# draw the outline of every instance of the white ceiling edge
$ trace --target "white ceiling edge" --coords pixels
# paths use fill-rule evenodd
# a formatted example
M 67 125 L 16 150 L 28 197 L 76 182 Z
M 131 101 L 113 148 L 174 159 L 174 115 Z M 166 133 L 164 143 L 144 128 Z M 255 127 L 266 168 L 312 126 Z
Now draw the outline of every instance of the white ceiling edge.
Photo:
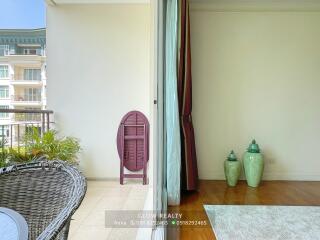
M 191 10 L 208 11 L 320 11 L 320 0 L 190 0 L 191 6 Z
M 150 3 L 150 0 L 45 0 L 49 5 L 68 4 L 146 4 Z

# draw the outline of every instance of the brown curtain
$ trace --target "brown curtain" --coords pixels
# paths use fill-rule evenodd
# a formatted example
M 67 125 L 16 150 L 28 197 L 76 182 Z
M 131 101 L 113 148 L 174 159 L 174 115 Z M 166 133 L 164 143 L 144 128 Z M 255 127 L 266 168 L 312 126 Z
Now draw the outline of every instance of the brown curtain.
M 180 119 L 181 135 L 181 186 L 182 190 L 196 190 L 197 188 L 198 177 L 197 158 L 196 152 L 194 130 L 192 120 L 192 85 L 191 62 L 190 26 L 189 4 L 189 0 L 179 0 L 178 29 L 178 95 Z

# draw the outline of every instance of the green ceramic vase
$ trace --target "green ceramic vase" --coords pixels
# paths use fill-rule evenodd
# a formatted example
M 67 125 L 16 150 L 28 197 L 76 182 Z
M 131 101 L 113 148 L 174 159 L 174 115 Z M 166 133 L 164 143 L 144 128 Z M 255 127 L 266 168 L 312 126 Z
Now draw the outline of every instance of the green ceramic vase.
M 240 161 L 238 161 L 234 152 L 235 151 L 231 151 L 227 160 L 225 160 L 224 165 L 224 169 L 225 175 L 227 182 L 228 186 L 229 186 L 233 187 L 237 185 L 238 180 L 240 176 L 241 169 L 241 165 Z
M 251 187 L 258 187 L 261 181 L 263 173 L 264 167 L 264 162 L 263 157 L 260 151 L 259 145 L 257 144 L 255 140 L 253 140 L 244 156 L 243 162 L 244 166 L 244 170 L 247 182 L 247 184 Z

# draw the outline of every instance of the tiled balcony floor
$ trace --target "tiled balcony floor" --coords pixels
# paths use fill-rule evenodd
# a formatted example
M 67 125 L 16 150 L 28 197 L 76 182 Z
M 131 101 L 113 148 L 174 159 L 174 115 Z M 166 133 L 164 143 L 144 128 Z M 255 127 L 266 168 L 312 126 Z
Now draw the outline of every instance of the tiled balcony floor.
M 75 213 L 72 218 L 68 240 L 123 240 L 121 239 L 130 240 L 135 240 L 138 230 L 137 228 L 105 228 L 105 210 L 143 210 L 145 203 L 148 191 L 151 187 L 148 185 L 143 185 L 139 182 L 129 182 L 124 185 L 120 185 L 118 181 L 88 181 L 88 187 L 86 195 L 79 209 Z

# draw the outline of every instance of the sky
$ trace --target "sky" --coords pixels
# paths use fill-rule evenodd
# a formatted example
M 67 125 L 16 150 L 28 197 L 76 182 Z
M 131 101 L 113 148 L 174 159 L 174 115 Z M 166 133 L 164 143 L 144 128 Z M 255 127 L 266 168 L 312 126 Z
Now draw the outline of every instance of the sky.
M 45 12 L 46 14 L 45 5 L 45 0 L 0 0 L 0 29 L 19 29 L 38 28 L 42 28 L 46 26 L 45 19 Z

